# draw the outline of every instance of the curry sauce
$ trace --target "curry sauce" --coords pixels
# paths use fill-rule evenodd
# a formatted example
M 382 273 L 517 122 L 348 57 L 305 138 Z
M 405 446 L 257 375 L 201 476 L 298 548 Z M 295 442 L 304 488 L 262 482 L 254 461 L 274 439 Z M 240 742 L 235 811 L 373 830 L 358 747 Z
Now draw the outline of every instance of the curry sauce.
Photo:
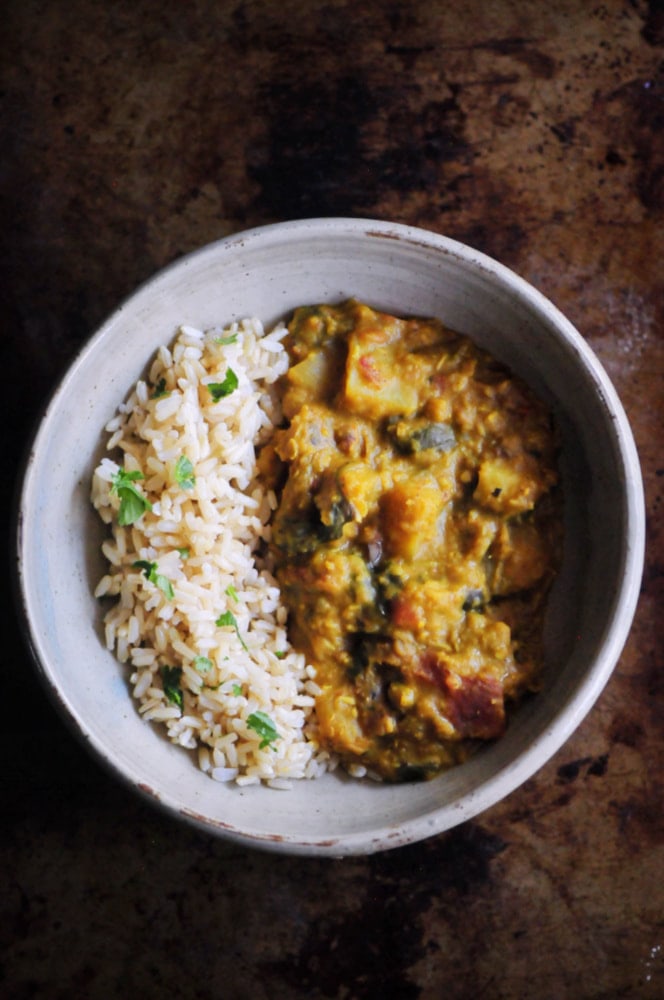
M 301 307 L 293 313 L 286 344 L 291 359 L 282 399 L 285 422 L 259 460 L 280 496 L 272 527 L 271 548 L 284 603 L 289 610 L 289 638 L 315 665 L 321 690 L 316 706 L 320 742 L 348 764 L 360 764 L 389 781 L 428 777 L 465 758 L 478 742 L 498 738 L 506 726 L 506 704 L 537 686 L 542 657 L 541 633 L 545 599 L 557 567 L 561 528 L 555 436 L 549 412 L 522 381 L 475 344 L 434 319 L 397 319 L 352 300 L 338 306 Z

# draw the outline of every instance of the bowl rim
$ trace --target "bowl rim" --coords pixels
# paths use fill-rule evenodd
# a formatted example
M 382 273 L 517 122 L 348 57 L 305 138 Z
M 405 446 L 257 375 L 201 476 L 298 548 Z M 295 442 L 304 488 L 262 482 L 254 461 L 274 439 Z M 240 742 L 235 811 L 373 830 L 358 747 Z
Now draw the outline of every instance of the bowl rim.
M 639 456 L 626 413 L 603 365 L 572 323 L 545 295 L 510 268 L 481 251 L 435 231 L 402 223 L 368 218 L 321 217 L 271 223 L 232 233 L 199 247 L 165 265 L 138 285 L 86 338 L 56 378 L 30 429 L 15 482 L 12 510 L 11 536 L 13 545 L 12 589 L 21 629 L 38 676 L 50 700 L 69 729 L 111 775 L 158 807 L 195 827 L 250 846 L 284 853 L 334 856 L 372 853 L 412 843 L 445 831 L 485 811 L 512 792 L 536 772 L 561 748 L 591 709 L 610 678 L 629 634 L 638 603 L 645 551 L 645 501 Z M 333 841 L 318 837 L 255 835 L 189 811 L 136 781 L 113 760 L 88 732 L 51 676 L 48 664 L 43 662 L 34 636 L 22 560 L 27 530 L 24 513 L 31 478 L 39 459 L 39 442 L 50 414 L 85 358 L 112 328 L 128 304 L 203 257 L 232 253 L 234 248 L 299 239 L 306 235 L 321 240 L 336 236 L 392 240 L 442 252 L 471 270 L 492 276 L 500 286 L 547 320 L 572 348 L 592 377 L 613 424 L 616 451 L 629 474 L 623 484 L 627 530 L 621 557 L 622 583 L 615 600 L 616 613 L 605 631 L 594 662 L 549 727 L 541 733 L 514 759 L 460 800 L 377 834 L 372 832 L 345 835 Z

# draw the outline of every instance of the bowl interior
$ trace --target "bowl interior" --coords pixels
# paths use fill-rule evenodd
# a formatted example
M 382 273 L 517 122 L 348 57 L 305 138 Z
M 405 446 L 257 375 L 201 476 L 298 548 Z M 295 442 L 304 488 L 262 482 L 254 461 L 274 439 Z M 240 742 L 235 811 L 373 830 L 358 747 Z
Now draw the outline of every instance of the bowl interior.
M 165 269 L 123 304 L 81 351 L 50 402 L 28 458 L 20 505 L 18 552 L 19 594 L 38 668 L 49 690 L 78 734 L 116 774 L 175 813 L 210 830 L 275 850 L 342 855 L 396 846 L 444 830 L 494 803 L 533 773 L 561 745 L 590 708 L 612 670 L 631 624 L 640 579 L 643 549 L 643 507 L 639 466 L 627 421 L 607 377 L 576 331 L 547 300 L 510 272 L 476 252 L 434 234 L 386 223 L 328 219 L 266 227 L 215 243 Z M 342 300 L 352 295 L 390 313 L 438 316 L 503 359 L 552 405 L 562 430 L 566 533 L 564 565 L 553 595 L 547 626 L 546 689 L 517 712 L 505 736 L 466 764 L 428 783 L 396 786 L 351 781 L 335 773 L 317 781 L 296 783 L 290 792 L 219 785 L 201 773 L 185 750 L 171 746 L 158 730 L 138 719 L 122 668 L 103 647 L 100 608 L 91 593 L 103 569 L 99 546 L 104 530 L 89 502 L 90 476 L 103 447 L 103 427 L 161 344 L 170 342 L 181 322 L 204 328 L 251 315 L 271 325 L 299 304 Z

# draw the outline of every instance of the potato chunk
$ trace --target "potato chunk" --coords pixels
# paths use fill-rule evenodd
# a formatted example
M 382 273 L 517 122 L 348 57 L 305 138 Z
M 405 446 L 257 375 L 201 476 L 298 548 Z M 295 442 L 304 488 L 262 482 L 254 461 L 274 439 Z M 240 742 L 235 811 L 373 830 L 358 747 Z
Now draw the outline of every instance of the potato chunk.
M 444 509 L 445 497 L 434 477 L 423 473 L 397 483 L 381 497 L 381 523 L 387 551 L 391 556 L 409 559 L 415 559 L 438 538 L 440 530 L 440 519 Z
M 407 380 L 403 366 L 399 364 L 398 345 L 380 342 L 376 337 L 373 341 L 365 335 L 350 336 L 343 391 L 344 406 L 350 411 L 372 419 L 379 419 L 383 417 L 414 413 L 418 405 L 418 389 Z
M 525 468 L 526 462 L 518 464 L 514 461 L 498 458 L 482 461 L 479 471 L 479 477 L 475 493 L 476 500 L 485 507 L 496 512 L 512 514 L 521 513 L 532 509 L 542 492 L 541 482 Z

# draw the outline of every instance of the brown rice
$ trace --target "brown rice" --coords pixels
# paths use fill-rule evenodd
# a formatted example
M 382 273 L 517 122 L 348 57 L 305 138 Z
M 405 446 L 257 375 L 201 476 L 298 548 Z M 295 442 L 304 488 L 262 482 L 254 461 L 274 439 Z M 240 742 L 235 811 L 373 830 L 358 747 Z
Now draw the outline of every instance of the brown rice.
M 160 347 L 149 371 L 106 427 L 110 457 L 103 457 L 93 475 L 92 502 L 111 532 L 101 549 L 109 565 L 94 594 L 114 600 L 104 619 L 106 645 L 128 669 L 129 682 L 143 719 L 164 725 L 169 740 L 195 753 L 200 768 L 218 781 L 288 787 L 290 779 L 316 777 L 335 764 L 316 741 L 314 706 L 317 690 L 314 669 L 289 645 L 279 591 L 270 569 L 256 558 L 258 543 L 269 538 L 269 520 L 277 502 L 273 493 L 263 488 L 256 476 L 256 448 L 266 441 L 281 418 L 275 382 L 288 368 L 288 356 L 281 342 L 287 329 L 281 324 L 266 334 L 259 320 L 250 319 L 208 332 L 182 326 L 171 348 Z M 133 524 L 120 525 L 117 478 L 119 470 L 144 476 L 131 482 L 150 505 Z M 226 394 L 214 393 L 231 371 L 238 385 Z M 277 735 L 263 730 L 257 720 L 270 723 Z

